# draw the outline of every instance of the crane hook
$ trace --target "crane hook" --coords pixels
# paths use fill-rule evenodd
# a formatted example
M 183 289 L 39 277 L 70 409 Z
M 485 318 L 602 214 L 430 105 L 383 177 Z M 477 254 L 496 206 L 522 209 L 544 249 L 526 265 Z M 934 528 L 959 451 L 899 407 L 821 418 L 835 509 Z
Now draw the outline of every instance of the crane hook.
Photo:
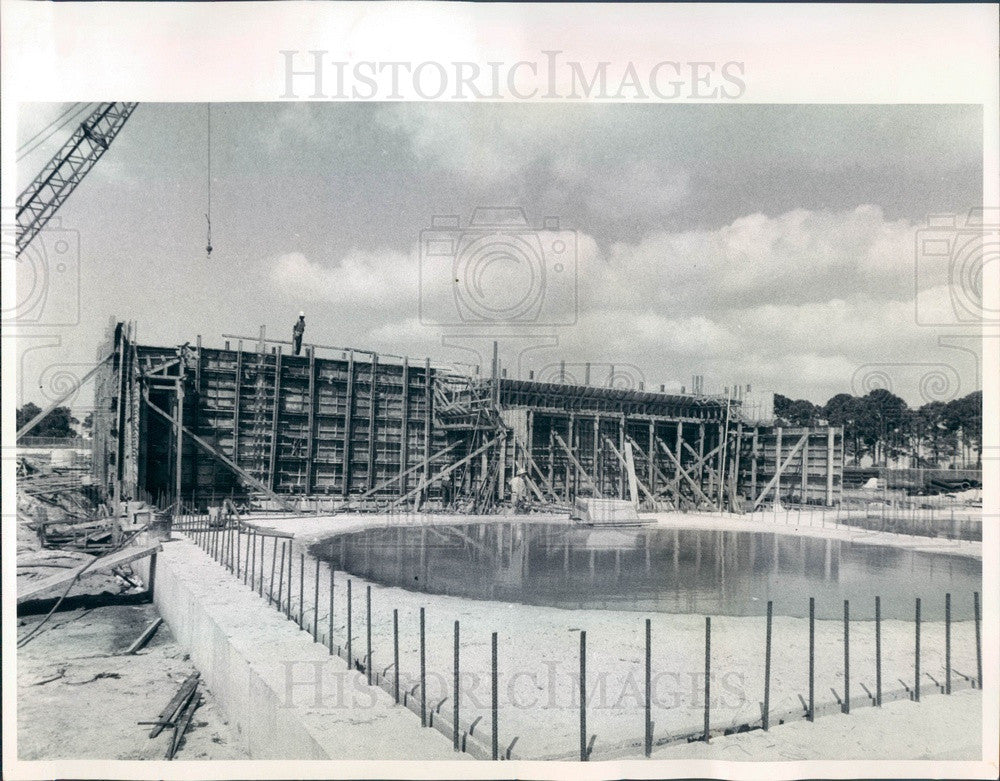
M 213 249 L 211 239 L 211 223 L 210 218 L 208 214 L 206 214 L 207 228 L 207 244 L 206 248 L 207 256 L 209 260 Z

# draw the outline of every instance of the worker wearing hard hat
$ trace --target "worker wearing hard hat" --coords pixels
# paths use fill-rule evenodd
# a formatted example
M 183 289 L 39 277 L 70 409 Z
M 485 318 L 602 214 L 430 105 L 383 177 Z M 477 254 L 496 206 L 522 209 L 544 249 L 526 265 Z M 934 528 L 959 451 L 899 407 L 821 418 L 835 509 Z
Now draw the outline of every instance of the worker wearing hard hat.
M 296 356 L 300 354 L 305 326 L 305 313 L 300 311 L 298 319 L 293 328 L 293 349 Z

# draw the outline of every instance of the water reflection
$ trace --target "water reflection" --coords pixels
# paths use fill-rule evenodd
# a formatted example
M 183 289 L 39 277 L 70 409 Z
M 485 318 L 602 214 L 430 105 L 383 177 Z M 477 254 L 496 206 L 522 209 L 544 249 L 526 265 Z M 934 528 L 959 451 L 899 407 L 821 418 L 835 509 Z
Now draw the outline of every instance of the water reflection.
M 923 615 L 929 620 L 942 619 L 945 592 L 952 592 L 955 619 L 972 617 L 972 591 L 980 589 L 981 563 L 962 557 L 914 552 L 895 548 L 789 535 L 711 530 L 646 529 L 589 529 L 541 523 L 497 522 L 367 530 L 335 537 L 316 544 L 312 552 L 338 568 L 386 584 L 432 593 L 560 607 L 739 615 L 763 614 L 770 599 L 779 615 L 807 616 L 809 596 L 815 597 L 818 618 L 841 617 L 843 600 L 850 599 L 852 617 L 873 618 L 874 595 L 881 595 L 883 617 L 912 620 L 914 597 L 921 596 Z

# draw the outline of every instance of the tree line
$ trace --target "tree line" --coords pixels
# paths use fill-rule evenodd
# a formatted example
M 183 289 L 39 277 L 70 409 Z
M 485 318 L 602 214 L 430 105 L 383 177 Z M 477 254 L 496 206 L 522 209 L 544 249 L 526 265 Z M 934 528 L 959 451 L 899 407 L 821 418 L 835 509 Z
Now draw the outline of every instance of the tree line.
M 777 394 L 774 398 L 774 413 L 784 424 L 795 426 L 831 425 L 844 427 L 845 463 L 858 465 L 865 456 L 870 456 L 875 466 L 906 466 L 912 468 L 933 468 L 954 458 L 981 468 L 982 430 L 982 391 L 976 391 L 960 398 L 945 402 L 933 401 L 912 410 L 904 400 L 885 389 L 876 389 L 861 397 L 845 393 L 835 395 L 822 405 Z

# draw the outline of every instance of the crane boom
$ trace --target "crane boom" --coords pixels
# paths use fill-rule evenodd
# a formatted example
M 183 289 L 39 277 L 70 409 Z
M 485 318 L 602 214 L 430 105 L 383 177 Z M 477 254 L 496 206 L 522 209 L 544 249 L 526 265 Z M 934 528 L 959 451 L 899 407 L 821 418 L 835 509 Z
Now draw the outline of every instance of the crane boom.
M 104 153 L 137 106 L 137 102 L 100 103 L 29 185 L 18 197 L 16 214 L 18 229 L 16 244 L 19 255 L 42 229 Z

